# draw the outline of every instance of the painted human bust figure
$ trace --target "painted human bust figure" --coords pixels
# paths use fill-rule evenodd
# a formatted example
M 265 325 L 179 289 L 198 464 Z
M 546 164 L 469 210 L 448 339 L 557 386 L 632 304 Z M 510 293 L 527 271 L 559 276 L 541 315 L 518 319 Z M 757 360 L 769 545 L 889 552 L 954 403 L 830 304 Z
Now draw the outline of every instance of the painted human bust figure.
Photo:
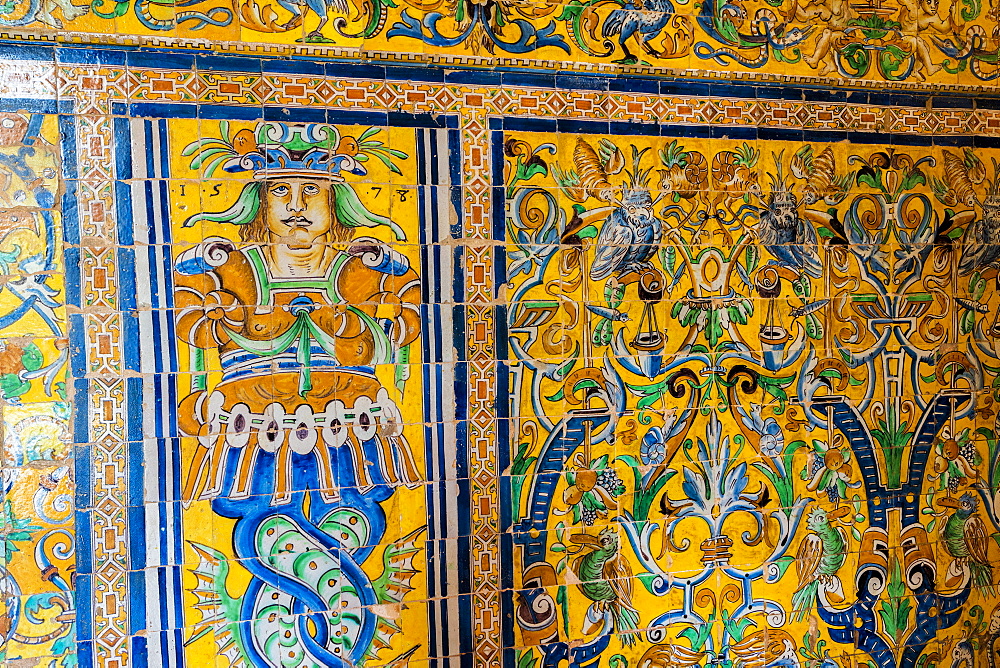
M 199 386 L 180 404 L 180 428 L 198 441 L 183 490 L 184 500 L 211 499 L 214 512 L 238 519 L 232 540 L 238 558 L 262 558 L 259 590 L 244 603 L 241 619 L 257 620 L 241 642 L 253 665 L 270 665 L 265 594 L 288 596 L 288 623 L 294 623 L 296 604 L 311 610 L 334 610 L 346 601 L 342 589 L 352 590 L 352 607 L 381 604 L 360 566 L 385 532 L 385 515 L 379 503 L 389 498 L 398 485 L 417 486 L 421 479 L 391 387 L 384 387 L 375 373 L 378 365 L 404 364 L 408 347 L 419 335 L 420 280 L 404 256 L 376 238 L 355 235 L 358 227 L 388 227 L 401 239 L 399 226 L 365 208 L 344 175 L 364 175 L 354 138 L 342 138 L 332 125 L 291 126 L 267 122 L 237 134 L 222 155 L 227 171 L 252 171 L 254 179 L 228 211 L 195 215 L 186 224 L 207 221 L 238 224 L 241 244 L 215 236 L 178 256 L 174 274 L 177 335 L 196 351 L 217 350 L 222 378 L 214 387 Z M 358 612 L 349 624 L 334 612 L 317 612 L 310 625 L 292 634 L 306 666 L 360 661 L 378 630 L 377 616 Z M 304 554 L 340 554 L 339 562 L 321 577 L 265 560 L 276 531 Z M 316 579 L 310 594 L 292 595 L 298 584 Z M 344 582 L 327 602 L 323 582 Z M 202 146 L 200 155 L 212 158 L 212 144 Z
M 399 410 L 375 378 L 373 366 L 394 362 L 394 352 L 414 341 L 419 333 L 419 280 L 402 255 L 372 238 L 354 238 L 358 225 L 390 224 L 367 211 L 341 175 L 345 160 L 310 161 L 280 144 L 283 150 L 270 149 L 281 158 L 298 158 L 299 165 L 258 170 L 259 182 L 248 186 L 261 202 L 240 229 L 242 248 L 218 237 L 183 255 L 177 266 L 176 306 L 183 311 L 176 324 L 182 340 L 201 349 L 217 347 L 222 361 L 223 381 L 193 408 L 196 422 L 187 426 L 196 434 L 208 427 L 211 434 L 201 458 L 208 466 L 193 467 L 185 489 L 186 498 L 211 498 L 224 491 L 230 496 L 250 494 L 254 444 L 244 451 L 233 488 L 220 477 L 226 447 L 218 443 L 222 430 L 242 443 L 244 435 L 257 433 L 256 447 L 286 458 L 292 453 L 317 452 L 323 479 L 333 494 L 338 486 L 414 483 L 419 478 L 408 445 L 398 434 Z M 340 450 L 346 445 L 353 455 L 337 463 L 354 471 L 353 479 L 334 480 L 320 444 Z M 283 463 L 277 462 L 275 500 L 282 500 L 290 489 Z M 348 436 L 344 424 L 354 422 L 354 435 Z M 250 427 L 274 423 L 272 430 Z M 366 458 L 365 445 L 377 452 Z

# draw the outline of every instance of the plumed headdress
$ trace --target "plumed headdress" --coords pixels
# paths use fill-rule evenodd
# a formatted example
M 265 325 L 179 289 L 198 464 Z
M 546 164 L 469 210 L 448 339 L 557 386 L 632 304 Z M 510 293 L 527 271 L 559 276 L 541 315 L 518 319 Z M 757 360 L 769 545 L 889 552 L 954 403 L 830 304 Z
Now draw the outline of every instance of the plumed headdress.
M 191 164 L 192 169 L 203 169 L 205 176 L 211 177 L 220 166 L 228 173 L 252 172 L 253 178 L 259 180 L 284 176 L 299 176 L 343 181 L 345 173 L 362 177 L 368 173 L 363 164 L 373 157 L 377 158 L 394 173 L 400 173 L 391 158 L 405 159 L 407 155 L 397 150 L 389 148 L 374 138 L 380 128 L 368 128 L 359 137 L 341 136 L 336 126 L 316 123 L 297 125 L 274 122 L 260 122 L 254 130 L 242 129 L 230 136 L 229 122 L 221 121 L 219 138 L 203 138 L 189 144 L 183 151 L 184 156 L 196 155 Z
M 394 174 L 402 173 L 392 159 L 407 159 L 407 153 L 386 146 L 374 137 L 380 132 L 380 128 L 368 128 L 356 137 L 342 135 L 335 126 L 327 124 L 289 124 L 270 121 L 258 123 L 254 130 L 243 129 L 231 134 L 229 122 L 221 121 L 219 138 L 202 138 L 186 146 L 181 155 L 192 156 L 191 169 L 201 170 L 206 177 L 212 177 L 219 169 L 232 174 L 250 173 L 254 182 L 247 184 L 237 201 L 225 212 L 195 214 L 184 223 L 188 226 L 200 221 L 221 222 L 242 225 L 252 221 L 260 209 L 261 183 L 265 180 L 294 177 L 330 180 L 333 193 L 333 203 L 339 222 L 350 227 L 374 227 L 382 225 L 389 226 L 400 240 L 406 237 L 395 222 L 368 211 L 344 176 L 365 176 L 367 172 L 364 164 L 374 157 Z

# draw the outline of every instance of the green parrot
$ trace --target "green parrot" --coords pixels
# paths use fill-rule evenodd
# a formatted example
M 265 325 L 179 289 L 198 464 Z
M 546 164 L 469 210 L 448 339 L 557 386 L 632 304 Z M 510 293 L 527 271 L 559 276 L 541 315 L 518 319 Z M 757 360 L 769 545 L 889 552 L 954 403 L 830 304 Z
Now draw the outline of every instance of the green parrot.
M 813 533 L 808 534 L 801 542 L 795 559 L 799 585 L 792 597 L 793 609 L 796 621 L 803 621 L 810 612 L 815 608 L 819 587 L 822 583 L 830 599 L 843 598 L 842 586 L 836 574 L 846 561 L 847 537 L 842 528 L 832 526 L 831 521 L 849 514 L 851 508 L 844 506 L 829 512 L 817 506 L 809 514 L 806 524 Z
M 978 507 L 978 500 L 970 493 L 966 492 L 959 498 L 948 497 L 938 501 L 939 505 L 955 510 L 948 518 L 942 529 L 945 548 L 952 557 L 969 567 L 973 583 L 993 596 L 995 591 L 992 580 L 992 569 L 989 562 L 988 553 L 989 538 L 985 524 L 975 513 Z
M 638 613 L 631 603 L 632 593 L 632 571 L 627 561 L 620 553 L 618 534 L 615 528 L 610 526 L 602 529 L 597 537 L 586 534 L 576 534 L 570 537 L 571 542 L 591 550 L 576 558 L 571 567 L 580 581 L 578 587 L 587 598 L 593 602 L 590 610 L 603 616 L 610 613 L 614 628 L 624 645 L 633 646 L 639 635 L 637 631 L 640 619 Z

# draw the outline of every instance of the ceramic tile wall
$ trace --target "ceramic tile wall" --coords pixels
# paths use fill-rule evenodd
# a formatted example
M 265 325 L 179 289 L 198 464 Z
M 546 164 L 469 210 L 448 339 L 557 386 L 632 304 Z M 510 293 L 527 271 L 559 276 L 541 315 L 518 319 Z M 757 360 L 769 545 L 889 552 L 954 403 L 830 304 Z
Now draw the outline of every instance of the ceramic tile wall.
M 986 2 L 547 2 L 63 2 L 15 0 L 0 8 L 0 372 L 3 502 L 0 518 L 0 666 L 544 668 L 910 668 L 994 666 L 1000 617 L 997 407 L 1000 370 L 1000 98 L 997 93 L 998 7 Z
M 829 80 L 858 79 L 873 82 L 927 81 L 943 85 L 984 83 L 996 79 L 999 11 L 991 0 L 867 0 L 858 3 L 841 0 L 646 0 L 641 2 L 614 0 L 313 0 L 306 2 L 251 0 L 191 0 L 179 3 L 162 0 L 104 0 L 87 3 L 64 0 L 11 0 L 2 10 L 2 26 L 17 35 L 77 42 L 177 45 L 260 53 L 289 52 L 405 62 L 431 62 L 450 65 L 557 67 L 576 71 L 655 71 L 715 73 L 725 80 L 733 75 L 788 75 Z

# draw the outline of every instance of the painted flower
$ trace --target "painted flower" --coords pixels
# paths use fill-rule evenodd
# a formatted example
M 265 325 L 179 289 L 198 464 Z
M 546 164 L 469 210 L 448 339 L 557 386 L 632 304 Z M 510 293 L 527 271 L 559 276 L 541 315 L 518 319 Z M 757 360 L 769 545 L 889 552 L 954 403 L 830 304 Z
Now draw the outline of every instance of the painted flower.
M 610 510 L 616 510 L 618 506 L 615 498 L 625 493 L 625 486 L 615 470 L 608 466 L 608 454 L 596 459 L 587 464 L 578 452 L 574 459 L 575 469 L 568 471 L 565 476 L 568 485 L 563 494 L 563 500 L 569 507 L 565 510 L 554 509 L 554 514 L 561 515 L 572 513 L 573 524 L 582 523 L 587 526 L 593 526 L 598 518 L 607 518 Z
M 643 464 L 648 465 L 658 465 L 664 462 L 666 454 L 666 446 L 664 436 L 662 430 L 658 427 L 654 426 L 647 431 L 642 440 L 640 448 L 640 457 Z
M 813 440 L 814 451 L 809 453 L 809 459 L 807 469 L 803 471 L 802 478 L 808 480 L 806 487 L 810 492 L 820 490 L 826 493 L 830 502 L 835 504 L 846 497 L 847 488 L 858 488 L 863 484 L 859 481 L 852 481 L 853 472 L 850 463 L 851 452 L 849 448 L 841 449 L 834 447 L 827 447 L 824 442 Z
M 946 489 L 951 493 L 956 492 L 961 486 L 970 484 L 979 478 L 979 470 L 975 467 L 983 461 L 970 438 L 969 431 L 968 427 L 959 435 L 958 439 L 950 438 L 936 443 L 933 464 L 934 471 L 939 475 L 928 477 L 932 480 L 941 479 L 942 489 Z
M 760 439 L 760 449 L 762 454 L 768 457 L 774 458 L 779 456 L 783 452 L 785 443 L 784 439 L 784 435 L 778 422 L 773 417 L 769 417 L 764 421 L 763 432 Z

